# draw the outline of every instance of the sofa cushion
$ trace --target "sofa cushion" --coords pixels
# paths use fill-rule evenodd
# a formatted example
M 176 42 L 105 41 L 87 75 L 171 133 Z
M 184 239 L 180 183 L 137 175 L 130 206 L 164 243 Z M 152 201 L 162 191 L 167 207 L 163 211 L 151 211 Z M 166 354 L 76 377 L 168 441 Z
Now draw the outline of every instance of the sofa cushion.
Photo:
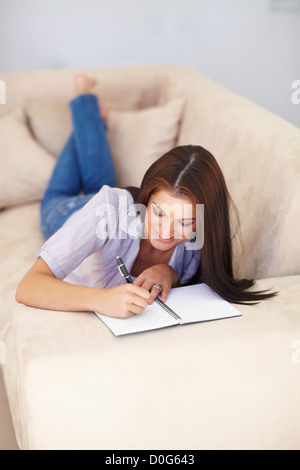
M 182 99 L 175 99 L 162 106 L 157 106 L 144 109 L 124 111 L 113 110 L 109 111 L 107 136 L 115 163 L 118 187 L 130 185 L 139 186 L 145 172 L 155 159 L 159 157 L 175 146 L 184 103 Z M 72 131 L 71 115 L 67 103 L 61 100 L 45 99 L 28 103 L 27 111 L 31 128 L 38 141 L 50 152 L 58 156 Z
M 72 132 L 72 124 L 70 112 L 67 103 L 61 100 L 57 100 L 49 98 L 31 101 L 26 107 L 26 111 L 28 118 L 29 125 L 35 137 L 44 148 L 57 157 L 59 155 Z
M 183 100 L 177 99 L 170 102 L 164 106 L 150 108 L 138 111 L 114 111 L 109 118 L 108 123 L 108 137 L 115 162 L 116 167 L 117 181 L 120 186 L 124 186 L 128 185 L 139 186 L 146 171 L 154 161 L 175 146 L 178 133 L 178 129 L 183 107 Z
M 5 208 L 14 205 L 31 201 L 40 200 L 43 194 L 55 163 L 54 157 L 36 141 L 31 134 L 26 121 L 26 115 L 23 109 L 18 107 L 10 113 L 0 118 L 0 208 Z

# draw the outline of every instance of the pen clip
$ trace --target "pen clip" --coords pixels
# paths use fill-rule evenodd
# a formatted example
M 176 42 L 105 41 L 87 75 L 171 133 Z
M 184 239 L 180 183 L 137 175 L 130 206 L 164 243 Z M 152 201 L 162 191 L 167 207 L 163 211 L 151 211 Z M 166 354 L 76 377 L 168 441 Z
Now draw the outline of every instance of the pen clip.
M 118 263 L 118 269 L 121 275 L 124 277 L 124 274 L 121 269 L 121 267 Z

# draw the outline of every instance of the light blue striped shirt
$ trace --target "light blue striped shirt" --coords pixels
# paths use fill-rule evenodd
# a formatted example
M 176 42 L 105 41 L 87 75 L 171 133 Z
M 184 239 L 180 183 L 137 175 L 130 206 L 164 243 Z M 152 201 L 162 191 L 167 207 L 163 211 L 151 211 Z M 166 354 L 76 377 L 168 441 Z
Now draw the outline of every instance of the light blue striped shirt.
M 126 282 L 119 272 L 116 261 L 116 256 L 120 256 L 130 272 L 139 251 L 141 240 L 140 236 L 142 224 L 140 217 L 132 212 L 134 201 L 131 195 L 126 189 L 112 188 L 106 185 L 82 208 L 73 214 L 66 222 L 43 246 L 37 254 L 37 258 L 42 257 L 52 271 L 56 278 L 75 284 L 101 288 L 108 288 L 117 286 Z M 200 250 L 190 250 L 184 249 L 188 241 L 183 241 L 177 245 L 168 264 L 174 269 L 178 276 L 180 284 L 185 284 L 193 277 L 199 264 L 201 255 Z

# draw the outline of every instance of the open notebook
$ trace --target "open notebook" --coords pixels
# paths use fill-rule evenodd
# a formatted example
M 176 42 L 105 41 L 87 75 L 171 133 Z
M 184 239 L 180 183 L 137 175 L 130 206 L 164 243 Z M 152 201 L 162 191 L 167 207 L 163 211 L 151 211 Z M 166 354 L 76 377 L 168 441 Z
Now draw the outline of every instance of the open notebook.
M 185 286 L 171 289 L 167 300 L 167 304 L 160 301 L 159 304 L 155 302 L 151 305 L 147 306 L 142 313 L 126 319 L 113 318 L 96 312 L 95 313 L 116 336 L 163 328 L 171 326 L 222 319 L 241 316 L 243 315 L 230 304 L 211 291 L 206 284 L 196 284 L 198 285 Z

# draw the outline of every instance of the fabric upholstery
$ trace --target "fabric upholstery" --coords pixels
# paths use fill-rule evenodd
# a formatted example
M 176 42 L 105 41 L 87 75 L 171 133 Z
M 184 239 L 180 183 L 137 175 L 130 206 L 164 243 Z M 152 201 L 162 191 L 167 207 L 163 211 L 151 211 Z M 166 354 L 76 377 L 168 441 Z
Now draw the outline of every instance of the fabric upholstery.
M 15 110 L 0 118 L 0 209 L 23 203 L 40 200 L 43 194 L 55 163 L 55 159 L 33 138 L 27 125 L 25 111 L 18 106 Z
M 8 252 L 1 251 L 1 287 L 5 283 L 6 289 L 1 288 L 1 335 L 7 346 L 7 365 L 3 367 L 19 445 L 25 449 L 118 449 L 257 448 L 299 448 L 300 377 L 296 341 L 300 339 L 300 276 L 289 276 L 258 281 L 257 288 L 279 290 L 278 297 L 255 306 L 235 306 L 243 313 L 243 317 L 224 321 L 182 326 L 120 338 L 116 338 L 92 313 L 50 312 L 15 304 L 13 294 L 21 274 L 29 268 L 42 242 L 38 229 L 39 219 L 39 203 L 7 210 L 1 215 L 2 241 L 8 248 Z

